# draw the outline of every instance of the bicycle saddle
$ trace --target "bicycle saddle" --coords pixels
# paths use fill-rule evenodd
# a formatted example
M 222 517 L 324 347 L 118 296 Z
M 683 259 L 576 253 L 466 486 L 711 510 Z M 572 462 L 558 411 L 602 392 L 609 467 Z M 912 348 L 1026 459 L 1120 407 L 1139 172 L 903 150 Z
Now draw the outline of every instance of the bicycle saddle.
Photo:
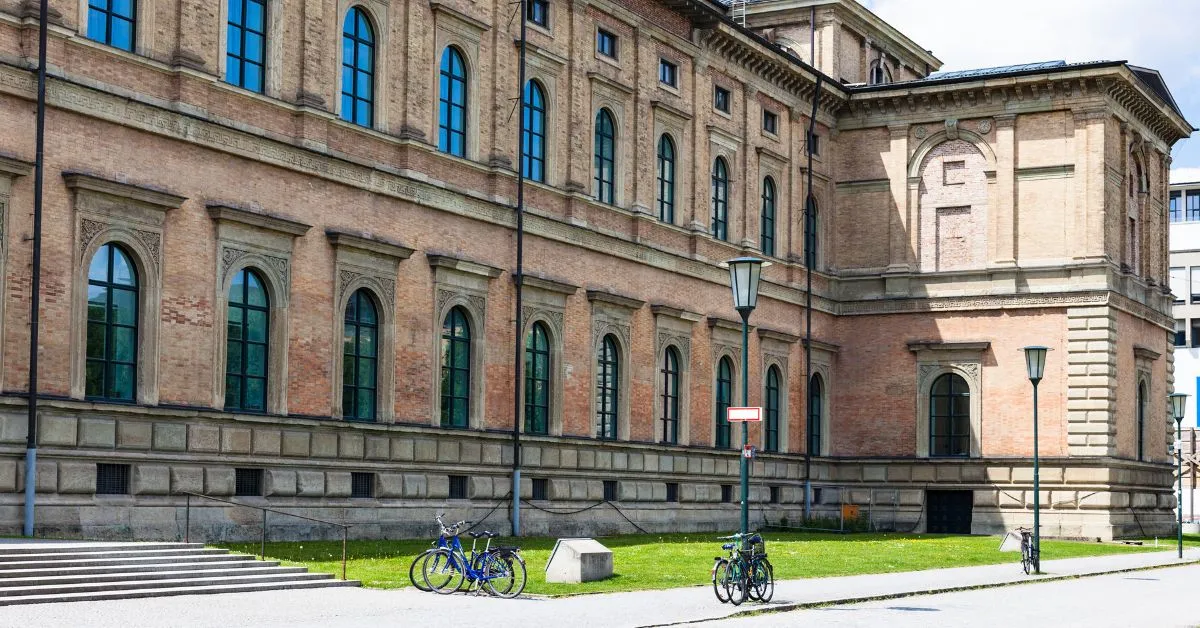
M 473 538 L 492 538 L 498 536 L 497 533 L 489 531 L 482 532 L 470 532 L 469 535 Z
M 722 549 L 725 550 L 730 550 L 734 549 L 735 545 L 735 544 L 732 543 L 722 544 Z

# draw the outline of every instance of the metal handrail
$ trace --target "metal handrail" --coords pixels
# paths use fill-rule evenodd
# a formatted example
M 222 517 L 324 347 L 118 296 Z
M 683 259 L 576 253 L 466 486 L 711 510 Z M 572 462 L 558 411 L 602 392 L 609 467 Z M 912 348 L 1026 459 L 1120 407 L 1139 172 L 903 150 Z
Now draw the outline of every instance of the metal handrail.
M 276 509 L 248 504 L 187 491 L 178 491 L 186 496 L 185 521 L 185 543 L 190 543 L 190 519 L 191 497 L 196 497 L 224 503 L 236 506 L 250 508 L 262 511 L 262 529 L 260 543 L 260 558 L 265 561 L 265 546 L 267 534 L 267 513 L 270 512 L 314 522 L 341 527 L 342 531 L 342 580 L 346 580 L 347 556 L 347 541 L 348 529 L 353 524 L 347 524 L 313 518 Z

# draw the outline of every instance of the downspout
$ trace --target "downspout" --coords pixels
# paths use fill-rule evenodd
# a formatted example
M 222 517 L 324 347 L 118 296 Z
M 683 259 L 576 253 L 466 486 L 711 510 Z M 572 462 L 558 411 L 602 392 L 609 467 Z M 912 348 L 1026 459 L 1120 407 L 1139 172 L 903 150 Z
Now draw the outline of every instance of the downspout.
M 40 297 L 41 244 L 44 166 L 44 151 L 48 22 L 48 0 L 41 0 L 39 19 L 39 56 L 37 73 L 36 146 L 35 169 L 30 329 L 27 439 L 23 536 L 30 537 L 34 535 L 36 496 L 37 417 L 38 407 L 38 364 Z
M 805 256 L 806 278 L 805 303 L 805 338 L 804 343 L 806 384 L 805 419 L 807 442 L 805 448 L 805 487 L 804 520 L 808 521 L 810 517 L 812 492 L 811 481 L 811 458 L 814 453 L 810 451 L 811 442 L 812 410 L 811 398 L 812 372 L 811 350 L 812 336 L 812 272 L 816 259 L 816 250 L 810 250 L 810 243 L 816 241 L 814 230 L 815 226 L 812 213 L 815 206 L 812 184 L 812 174 L 813 162 L 812 141 L 815 131 L 815 123 L 822 84 L 822 75 L 818 73 L 814 93 L 807 135 L 805 141 L 807 156 L 806 191 L 804 212 L 805 226 Z
M 516 241 L 516 268 L 513 276 L 515 296 L 513 400 L 513 465 L 511 494 L 512 498 L 511 513 L 513 536 L 520 536 L 521 439 L 521 386 L 523 347 L 522 319 L 523 307 L 522 291 L 523 285 L 524 188 L 525 176 L 524 170 L 525 100 L 526 50 L 527 32 L 527 0 L 520 0 L 520 27 L 518 77 L 518 110 L 519 126 L 517 148 L 517 166 Z

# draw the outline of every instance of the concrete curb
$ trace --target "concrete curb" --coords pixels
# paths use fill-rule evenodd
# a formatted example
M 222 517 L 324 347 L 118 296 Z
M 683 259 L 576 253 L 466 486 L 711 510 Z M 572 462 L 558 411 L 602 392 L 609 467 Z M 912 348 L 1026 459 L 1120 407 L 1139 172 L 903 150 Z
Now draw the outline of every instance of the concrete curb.
M 1105 575 L 1146 571 L 1155 569 L 1177 567 L 1200 564 L 1200 558 L 1172 563 L 1086 572 L 1073 574 L 1037 576 L 1019 580 L 1011 580 L 971 585 L 946 587 L 816 601 L 791 603 L 740 610 L 728 615 L 661 624 L 648 624 L 640 628 L 658 628 L 749 617 L 759 615 L 844 605 L 917 596 L 996 588 L 1077 579 Z

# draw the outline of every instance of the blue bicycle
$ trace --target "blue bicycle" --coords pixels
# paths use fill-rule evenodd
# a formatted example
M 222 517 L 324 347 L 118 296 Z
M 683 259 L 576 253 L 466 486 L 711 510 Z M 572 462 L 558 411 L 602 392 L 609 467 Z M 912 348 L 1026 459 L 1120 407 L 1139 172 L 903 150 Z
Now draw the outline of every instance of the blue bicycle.
M 422 566 L 427 555 L 439 549 L 448 547 L 446 535 L 442 533 L 437 540 L 431 543 L 432 547 L 426 550 L 414 558 L 410 566 L 409 573 L 410 581 L 415 588 L 427 592 L 431 590 L 425 583 L 424 576 L 418 577 L 418 571 Z M 440 527 L 444 532 L 445 528 L 442 521 L 442 515 L 438 513 L 436 520 Z M 468 526 L 473 522 L 462 522 Z
M 493 595 L 504 598 L 514 598 L 522 592 L 526 584 L 527 575 L 524 561 L 517 547 L 493 547 L 490 540 L 498 535 L 493 532 L 469 533 L 473 540 L 471 551 L 468 557 L 459 539 L 459 531 L 469 523 L 462 520 L 448 527 L 438 518 L 439 525 L 447 546 L 428 550 L 422 560 L 422 575 L 427 589 L 442 594 L 448 594 L 460 590 L 466 580 L 469 590 L 482 589 Z M 477 543 L 480 538 L 487 539 L 483 551 L 477 550 Z

